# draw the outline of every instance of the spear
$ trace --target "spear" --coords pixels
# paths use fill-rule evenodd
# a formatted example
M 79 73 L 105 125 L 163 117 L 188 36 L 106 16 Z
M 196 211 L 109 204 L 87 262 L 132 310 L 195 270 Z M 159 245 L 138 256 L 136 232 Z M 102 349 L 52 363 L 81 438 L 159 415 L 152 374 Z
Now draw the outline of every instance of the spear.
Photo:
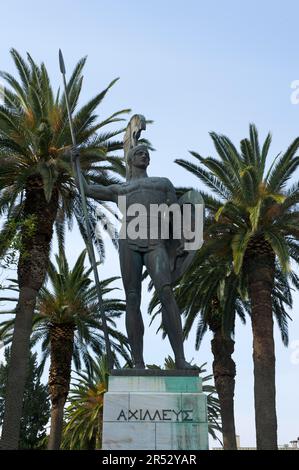
M 91 231 L 90 227 L 85 193 L 81 170 L 79 159 L 77 157 L 73 163 L 73 168 L 78 180 L 84 218 L 85 220 L 87 235 L 87 248 L 91 265 L 92 265 L 96 287 L 99 306 L 100 306 L 100 311 L 106 347 L 106 351 L 109 370 L 113 369 L 114 362 L 109 337 L 106 316 L 104 311 L 101 291 L 97 267 L 94 249 L 92 241 Z M 61 75 L 62 73 L 64 87 L 66 104 L 71 135 L 73 147 L 76 148 L 76 141 L 72 119 L 69 102 L 66 81 L 66 70 L 62 52 L 59 48 L 59 60 Z

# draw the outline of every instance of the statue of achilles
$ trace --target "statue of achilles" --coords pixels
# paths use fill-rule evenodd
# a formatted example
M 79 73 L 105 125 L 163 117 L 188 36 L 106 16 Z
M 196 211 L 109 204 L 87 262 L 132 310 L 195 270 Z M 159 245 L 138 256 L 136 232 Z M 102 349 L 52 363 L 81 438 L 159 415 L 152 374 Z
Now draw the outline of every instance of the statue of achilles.
M 143 266 L 145 266 L 152 280 L 162 306 L 162 321 L 174 353 L 176 369 L 192 369 L 196 367 L 186 362 L 184 353 L 181 317 L 172 289 L 174 263 L 170 259 L 165 240 L 160 238 L 152 239 L 147 235 L 146 239 L 125 237 L 119 240 L 119 253 L 121 272 L 126 298 L 126 326 L 128 338 L 131 347 L 134 364 L 136 369 L 144 369 L 145 365 L 143 357 L 143 344 L 144 326 L 140 310 L 142 273 Z M 96 185 L 89 185 L 84 181 L 86 196 L 102 201 L 110 201 L 118 203 L 120 196 L 124 196 L 127 208 L 136 203 L 144 205 L 149 215 L 150 204 L 165 204 L 170 205 L 178 201 L 173 185 L 167 178 L 159 177 L 150 177 L 146 174 L 150 159 L 147 146 L 138 142 L 141 130 L 145 129 L 145 118 L 140 115 L 135 115 L 131 119 L 126 131 L 124 141 L 124 147 L 127 169 L 127 182 L 120 184 L 113 184 L 108 186 Z M 179 241 L 176 246 L 177 256 L 183 259 L 185 254 L 182 250 L 182 245 Z M 79 158 L 79 153 L 75 152 L 72 158 Z M 127 225 L 130 219 L 126 217 Z

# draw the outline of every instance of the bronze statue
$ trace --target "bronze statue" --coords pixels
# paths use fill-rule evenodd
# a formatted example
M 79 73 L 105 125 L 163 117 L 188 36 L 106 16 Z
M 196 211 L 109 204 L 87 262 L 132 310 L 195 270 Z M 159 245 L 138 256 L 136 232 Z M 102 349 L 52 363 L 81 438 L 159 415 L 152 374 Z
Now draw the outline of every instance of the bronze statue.
M 162 306 L 162 321 L 175 356 L 175 362 L 177 369 L 191 369 L 195 367 L 186 362 L 184 353 L 181 317 L 171 286 L 175 278 L 184 271 L 192 256 L 184 250 L 180 239 L 171 243 L 159 237 L 153 238 L 148 236 L 144 239 L 138 238 L 134 239 L 127 237 L 119 239 L 119 253 L 121 272 L 126 298 L 126 328 L 134 362 L 135 369 L 144 369 L 145 365 L 143 357 L 143 344 L 144 326 L 140 310 L 141 294 L 142 270 L 144 265 L 152 280 Z M 150 214 L 150 204 L 165 204 L 170 205 L 177 202 L 176 192 L 172 184 L 167 178 L 159 177 L 148 177 L 147 168 L 150 162 L 149 152 L 146 145 L 138 143 L 141 131 L 145 128 L 145 121 L 142 115 L 134 115 L 128 126 L 124 141 L 124 146 L 127 168 L 127 181 L 121 184 L 113 184 L 108 186 L 98 185 L 89 185 L 84 180 L 85 195 L 100 201 L 110 201 L 118 203 L 121 196 L 125 198 L 127 208 L 136 203 L 143 205 Z M 129 223 L 131 217 L 125 217 L 124 225 Z M 79 153 L 74 151 L 73 158 L 79 158 Z

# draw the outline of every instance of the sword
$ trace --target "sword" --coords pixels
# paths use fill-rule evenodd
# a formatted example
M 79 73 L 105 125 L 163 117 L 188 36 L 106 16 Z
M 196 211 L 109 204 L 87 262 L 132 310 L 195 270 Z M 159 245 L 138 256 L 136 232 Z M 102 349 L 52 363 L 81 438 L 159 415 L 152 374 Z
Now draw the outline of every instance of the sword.
M 111 347 L 108 331 L 106 316 L 104 311 L 99 279 L 94 249 L 92 239 L 88 215 L 86 200 L 79 159 L 77 157 L 73 163 L 73 168 L 77 176 L 79 183 L 79 188 L 84 218 L 85 219 L 87 234 L 87 248 L 91 265 L 92 265 L 96 287 L 99 306 L 100 306 L 100 311 L 105 341 L 107 358 L 109 370 L 113 369 L 114 362 Z M 63 83 L 64 87 L 66 104 L 73 147 L 76 148 L 76 141 L 68 97 L 66 79 L 66 70 L 62 52 L 59 48 L 59 59 L 60 69 L 63 79 Z

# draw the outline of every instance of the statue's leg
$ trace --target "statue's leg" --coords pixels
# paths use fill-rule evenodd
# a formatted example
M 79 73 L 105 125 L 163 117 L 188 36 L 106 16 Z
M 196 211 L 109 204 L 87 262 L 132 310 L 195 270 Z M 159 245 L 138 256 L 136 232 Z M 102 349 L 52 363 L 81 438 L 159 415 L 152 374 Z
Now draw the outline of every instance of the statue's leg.
M 185 360 L 183 345 L 183 338 L 180 312 L 175 299 L 171 286 L 171 278 L 169 260 L 167 253 L 163 245 L 159 245 L 145 254 L 144 261 L 147 269 L 152 279 L 160 301 L 162 305 L 162 321 L 175 356 L 175 360 L 177 368 L 187 368 L 191 367 Z
M 144 326 L 140 310 L 141 294 L 141 289 L 142 269 L 143 265 L 142 254 L 130 248 L 126 240 L 120 240 L 120 248 L 119 252 L 120 256 L 120 264 L 122 277 L 126 298 L 126 326 L 127 334 L 132 353 L 135 368 L 145 368 L 143 356 L 143 344 Z

